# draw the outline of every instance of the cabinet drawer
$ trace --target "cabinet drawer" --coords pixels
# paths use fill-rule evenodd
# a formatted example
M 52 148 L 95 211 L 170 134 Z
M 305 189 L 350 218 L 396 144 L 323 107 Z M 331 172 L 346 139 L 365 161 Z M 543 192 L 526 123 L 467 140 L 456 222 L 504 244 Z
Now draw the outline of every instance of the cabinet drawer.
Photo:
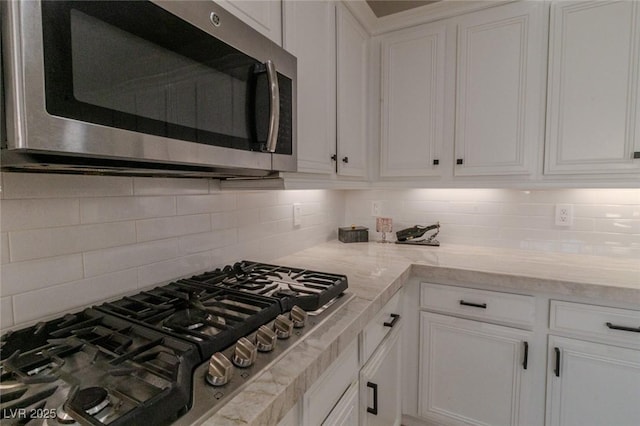
M 341 397 L 351 384 L 357 380 L 359 371 L 358 354 L 358 342 L 356 338 L 355 340 L 327 369 L 322 375 L 310 388 L 305 394 L 303 398 L 303 424 L 306 426 L 316 426 L 321 424 L 334 407 Z
M 363 352 L 362 363 L 366 363 L 377 347 L 391 330 L 395 322 L 399 321 L 400 317 L 393 317 L 401 314 L 401 293 L 399 290 L 387 303 L 366 328 L 362 331 L 362 348 Z
M 595 336 L 636 343 L 640 343 L 640 311 L 568 302 L 556 301 L 552 300 L 550 307 L 550 330 L 565 332 L 586 333 Z
M 421 283 L 421 308 L 442 312 L 467 316 L 482 319 L 527 326 L 533 326 L 535 305 L 533 296 L 529 296 L 444 285 L 425 283 Z

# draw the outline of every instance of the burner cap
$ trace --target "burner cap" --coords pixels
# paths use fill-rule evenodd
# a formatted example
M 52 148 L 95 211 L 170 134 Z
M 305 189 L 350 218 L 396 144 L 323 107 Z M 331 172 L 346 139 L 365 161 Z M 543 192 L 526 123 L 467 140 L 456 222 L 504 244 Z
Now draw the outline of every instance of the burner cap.
M 203 323 L 208 317 L 207 313 L 196 309 L 185 309 L 176 312 L 164 321 L 164 325 L 172 329 L 177 328 L 195 329 L 201 327 Z
M 78 391 L 74 398 L 73 403 L 86 412 L 90 414 L 95 414 L 107 405 L 108 405 L 108 394 L 107 390 L 101 387 L 88 387 Z

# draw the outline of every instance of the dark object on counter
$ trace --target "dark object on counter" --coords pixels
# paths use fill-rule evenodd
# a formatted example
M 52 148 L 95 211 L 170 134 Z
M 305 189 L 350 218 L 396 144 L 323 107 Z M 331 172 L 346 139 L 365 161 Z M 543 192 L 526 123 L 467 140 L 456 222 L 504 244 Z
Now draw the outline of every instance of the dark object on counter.
M 348 227 L 339 227 L 339 240 L 344 243 L 368 242 L 368 228 L 361 226 L 352 226 Z
M 434 238 L 439 234 L 440 225 L 438 221 L 436 224 L 427 226 L 416 225 L 413 227 L 404 229 L 396 232 L 397 239 L 396 244 L 420 245 L 433 246 L 438 246 L 440 245 L 439 241 Z M 417 239 L 429 231 L 436 229 L 434 234 L 424 239 Z

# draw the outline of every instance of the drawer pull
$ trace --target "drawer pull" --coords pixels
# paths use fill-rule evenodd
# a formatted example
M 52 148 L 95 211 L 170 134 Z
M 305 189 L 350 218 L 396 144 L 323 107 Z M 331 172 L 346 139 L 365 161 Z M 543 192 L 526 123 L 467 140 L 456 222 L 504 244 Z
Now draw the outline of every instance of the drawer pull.
M 640 333 L 640 327 L 636 328 L 632 327 L 615 325 L 607 321 L 606 325 L 609 329 L 616 330 L 627 331 L 632 332 L 636 332 Z
M 523 342 L 524 348 L 524 352 L 523 363 L 522 365 L 524 370 L 526 370 L 528 365 L 528 352 L 529 346 L 527 341 Z
M 367 412 L 377 416 L 378 412 L 378 385 L 374 383 L 370 382 L 367 382 L 366 386 L 373 389 L 373 408 L 367 407 Z
M 556 377 L 560 377 L 560 360 L 561 356 L 560 349 L 557 347 L 554 348 L 555 353 L 555 357 L 556 357 L 555 361 L 556 361 L 555 366 L 554 373 Z
M 390 322 L 385 322 L 384 321 L 383 326 L 392 328 L 400 318 L 400 316 L 401 315 L 392 313 L 390 315 L 392 319 Z
M 465 300 L 461 300 L 459 301 L 460 305 L 475 307 L 485 309 L 487 308 L 487 304 L 485 303 L 480 304 L 468 302 L 463 301 Z

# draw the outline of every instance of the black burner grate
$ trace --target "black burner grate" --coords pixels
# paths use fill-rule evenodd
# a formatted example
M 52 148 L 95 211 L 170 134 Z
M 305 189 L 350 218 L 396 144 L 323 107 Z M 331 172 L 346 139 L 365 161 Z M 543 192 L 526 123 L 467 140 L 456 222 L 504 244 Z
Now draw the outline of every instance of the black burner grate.
M 281 311 L 281 307 L 277 299 L 236 291 L 191 280 L 185 279 L 132 296 L 101 305 L 96 309 L 140 323 L 177 338 L 188 340 L 198 346 L 202 361 L 208 360 L 213 353 L 220 351 L 232 344 L 238 339 L 274 319 Z
M 281 301 L 283 311 L 289 311 L 295 304 L 306 311 L 315 311 L 345 291 L 348 287 L 347 276 L 320 272 L 310 270 L 273 265 L 249 261 L 243 261 L 227 267 L 192 277 L 190 280 L 265 296 L 275 297 Z
M 0 418 L 7 423 L 25 423 L 29 414 L 35 412 L 57 413 L 87 424 L 129 425 L 144 422 L 151 424 L 167 424 L 179 417 L 192 404 L 192 371 L 201 362 L 196 347 L 188 343 L 92 309 L 81 312 L 2 336 L 3 359 L 0 363 L 0 384 L 3 390 L 0 402 Z M 108 394 L 107 401 L 99 401 L 95 408 L 97 413 L 86 412 L 87 398 L 79 398 L 92 388 L 91 395 Z M 28 344 L 30 336 L 37 336 Z

